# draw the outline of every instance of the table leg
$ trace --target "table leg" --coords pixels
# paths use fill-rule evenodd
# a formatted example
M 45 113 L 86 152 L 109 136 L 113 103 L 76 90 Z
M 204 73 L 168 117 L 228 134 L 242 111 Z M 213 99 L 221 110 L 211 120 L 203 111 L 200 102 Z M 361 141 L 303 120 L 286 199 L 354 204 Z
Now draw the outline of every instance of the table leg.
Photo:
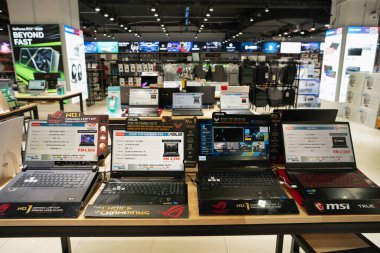
M 80 110 L 83 114 L 84 111 L 83 106 L 83 101 L 82 94 L 81 92 L 79 96 L 80 100 Z
M 61 112 L 62 111 L 64 111 L 64 100 L 60 100 L 59 103 Z
M 38 110 L 38 106 L 37 106 L 33 108 L 33 118 L 38 120 L 39 118 Z
M 299 253 L 300 246 L 299 245 L 294 239 L 292 236 L 291 246 L 290 253 Z
M 72 253 L 71 246 L 70 237 L 61 237 L 61 243 L 62 253 Z
M 275 252 L 278 253 L 282 253 L 283 251 L 283 245 L 284 235 L 277 235 L 276 245 L 276 249 Z

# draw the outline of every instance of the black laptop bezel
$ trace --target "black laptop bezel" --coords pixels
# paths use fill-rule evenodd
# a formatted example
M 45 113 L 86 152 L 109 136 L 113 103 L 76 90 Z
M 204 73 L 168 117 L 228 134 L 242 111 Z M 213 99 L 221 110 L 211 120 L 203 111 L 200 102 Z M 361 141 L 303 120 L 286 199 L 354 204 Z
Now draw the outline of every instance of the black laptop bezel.
M 306 123 L 313 122 L 311 123 L 318 122 L 335 122 L 338 113 L 338 109 L 275 109 L 274 111 L 273 109 L 273 114 L 281 114 L 281 123 L 289 121 L 290 122 L 295 122 L 299 119 L 301 123 L 302 122 L 308 122 Z M 286 119 L 286 117 L 284 121 L 284 114 L 292 114 L 293 119 Z M 313 118 L 309 120 L 303 116 Z M 324 114 L 323 117 L 317 117 L 316 119 L 316 116 L 323 116 L 320 114 Z M 297 120 L 295 116 L 300 116 Z M 299 113 L 299 115 L 296 114 Z
M 270 133 L 270 124 L 271 114 L 267 114 L 263 115 L 247 115 L 245 116 L 258 118 L 260 120 L 267 120 L 267 126 L 269 130 L 268 135 L 269 133 L 269 137 L 268 160 L 252 160 L 252 157 L 240 157 L 236 160 L 226 157 L 217 156 L 217 157 L 208 156 L 206 161 L 199 160 L 199 153 L 198 156 L 198 167 L 199 171 L 214 170 L 231 170 L 246 167 L 270 167 L 271 161 L 271 154 L 270 150 L 271 146 Z M 198 119 L 197 125 L 198 133 L 198 139 L 201 133 L 200 128 L 203 123 L 212 121 L 212 119 Z M 199 141 L 198 149 L 202 143 Z M 243 115 L 236 115 L 237 117 L 241 117 Z
M 330 171 L 333 167 L 335 172 L 340 171 L 347 171 L 347 168 L 351 168 L 351 171 L 357 170 L 355 154 L 354 147 L 352 140 L 352 136 L 349 122 L 325 122 L 321 123 L 315 122 L 283 122 L 281 128 L 282 132 L 283 144 L 285 159 L 285 167 L 287 171 L 307 172 L 324 171 Z M 350 140 L 352 145 L 352 149 L 354 160 L 354 162 L 330 163 L 292 163 L 286 162 L 286 156 L 284 136 L 284 126 L 288 124 L 297 125 L 343 125 L 347 125 L 350 136 Z
M 184 179 L 185 177 L 185 167 L 183 163 L 183 170 L 181 171 L 114 171 L 112 170 L 113 166 L 113 152 L 110 152 L 110 174 L 111 178 L 134 178 L 138 177 L 141 178 L 166 178 L 171 177 L 169 178 Z M 112 146 L 112 150 L 110 151 L 113 151 L 113 146 L 114 148 L 113 141 L 114 131 L 127 131 L 125 125 L 123 127 L 119 126 L 112 129 L 111 132 L 111 137 L 110 135 Z M 140 132 L 138 131 L 128 131 L 131 132 Z M 168 132 L 177 132 L 172 130 Z M 183 131 L 184 136 L 185 138 L 185 134 Z M 154 152 L 154 150 L 151 151 Z M 156 131 L 159 132 L 161 131 Z M 184 147 L 185 149 L 185 144 Z
M 202 104 L 205 105 L 212 105 L 216 104 L 215 93 L 215 86 L 187 86 L 186 88 L 186 92 L 189 93 L 202 93 Z
M 159 96 L 159 107 L 166 108 L 172 108 L 173 94 L 174 93 L 179 93 L 181 89 L 177 88 L 158 88 Z

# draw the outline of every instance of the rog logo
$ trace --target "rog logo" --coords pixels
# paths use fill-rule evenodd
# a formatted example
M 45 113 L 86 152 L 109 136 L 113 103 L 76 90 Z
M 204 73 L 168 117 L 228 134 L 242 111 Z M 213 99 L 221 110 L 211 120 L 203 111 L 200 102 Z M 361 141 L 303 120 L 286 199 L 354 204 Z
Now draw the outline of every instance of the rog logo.
M 225 210 L 227 206 L 227 202 L 225 201 L 220 201 L 220 202 L 214 205 L 212 205 L 213 208 L 223 210 L 224 208 Z
M 4 204 L 0 206 L 0 213 L 4 213 L 8 208 L 9 210 L 10 204 Z
M 52 118 L 53 118 L 57 119 L 62 117 L 60 116 L 62 116 L 64 112 L 62 111 L 58 111 L 53 114 L 49 115 L 51 119 Z
M 177 218 L 181 216 L 185 209 L 185 207 L 181 205 L 177 205 L 175 206 L 174 206 L 165 211 L 159 211 L 159 213 L 163 215 L 165 217 L 173 218 Z
M 323 212 L 325 211 L 325 207 L 323 203 L 319 202 L 314 202 L 313 204 L 318 211 L 322 213 Z
M 174 127 L 177 129 L 178 129 L 182 127 L 182 123 L 174 123 Z

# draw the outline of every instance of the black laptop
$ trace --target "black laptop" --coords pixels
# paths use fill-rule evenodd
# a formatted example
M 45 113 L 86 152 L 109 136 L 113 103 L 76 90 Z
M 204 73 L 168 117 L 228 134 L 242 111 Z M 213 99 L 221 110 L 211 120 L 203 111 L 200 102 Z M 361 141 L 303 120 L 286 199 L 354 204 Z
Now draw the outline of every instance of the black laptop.
M 173 93 L 173 107 L 172 116 L 202 116 L 204 115 L 202 109 L 202 94 L 200 93 Z
M 215 86 L 187 86 L 186 88 L 186 92 L 191 93 L 201 93 L 202 95 L 202 104 L 208 106 L 216 104 L 215 93 Z
M 159 92 L 159 107 L 162 108 L 172 108 L 173 98 L 173 93 L 178 93 L 180 92 L 179 88 L 158 88 Z
M 158 108 L 159 101 L 158 94 L 158 89 L 142 89 L 136 88 L 138 89 L 129 89 L 129 99 L 128 116 L 143 117 L 159 117 Z
M 185 183 L 184 158 L 184 132 L 134 132 L 122 130 L 113 130 L 112 138 L 111 178 L 95 202 L 96 205 L 158 205 L 187 204 L 187 187 Z
M 243 123 L 233 120 L 228 120 L 229 124 L 217 124 L 224 120 L 213 115 L 213 120 L 205 119 L 199 120 L 199 158 L 197 180 L 198 195 L 200 214 L 208 214 L 217 213 L 220 208 L 217 203 L 225 203 L 232 202 L 228 212 L 222 212 L 225 214 L 268 214 L 297 213 L 297 207 L 291 199 L 290 206 L 286 207 L 279 204 L 282 200 L 290 200 L 272 171 L 270 164 L 270 152 L 269 133 L 270 115 L 253 115 Z M 234 212 L 235 206 L 242 205 L 233 202 L 239 201 L 243 202 L 243 207 L 245 206 L 244 201 L 251 201 L 257 201 L 248 206 L 254 205 L 251 209 L 256 211 L 243 210 Z M 239 119 L 240 115 L 236 115 L 235 119 Z M 261 205 L 263 200 L 267 205 Z
M 1 190 L 0 195 L 1 202 L 21 202 L 25 203 L 38 202 L 51 202 L 55 203 L 74 202 L 81 202 L 83 206 L 87 201 L 95 187 L 99 176 L 97 165 L 98 161 L 97 150 L 98 133 L 97 124 L 91 123 L 78 123 L 55 125 L 49 124 L 44 121 L 30 121 L 28 131 L 24 163 L 23 170 L 14 178 Z M 86 143 L 88 147 L 81 147 Z
M 370 199 L 380 199 L 380 192 L 379 187 L 357 169 L 350 130 L 349 123 L 345 122 L 337 122 L 333 123 L 283 123 L 283 133 L 286 162 L 286 171 L 289 176 L 305 199 L 329 200 Z

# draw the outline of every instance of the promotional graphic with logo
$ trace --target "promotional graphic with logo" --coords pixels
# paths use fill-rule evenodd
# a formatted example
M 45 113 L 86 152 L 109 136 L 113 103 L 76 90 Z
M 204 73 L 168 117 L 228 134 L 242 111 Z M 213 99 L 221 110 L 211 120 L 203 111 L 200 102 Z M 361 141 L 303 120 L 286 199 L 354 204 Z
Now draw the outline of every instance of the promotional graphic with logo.
M 17 79 L 23 81 L 26 85 L 31 80 L 35 80 L 34 73 L 59 73 L 62 79 L 64 77 L 64 73 L 62 57 L 62 47 L 59 25 L 10 25 L 10 34 L 12 46 L 15 65 L 15 70 L 17 75 Z

